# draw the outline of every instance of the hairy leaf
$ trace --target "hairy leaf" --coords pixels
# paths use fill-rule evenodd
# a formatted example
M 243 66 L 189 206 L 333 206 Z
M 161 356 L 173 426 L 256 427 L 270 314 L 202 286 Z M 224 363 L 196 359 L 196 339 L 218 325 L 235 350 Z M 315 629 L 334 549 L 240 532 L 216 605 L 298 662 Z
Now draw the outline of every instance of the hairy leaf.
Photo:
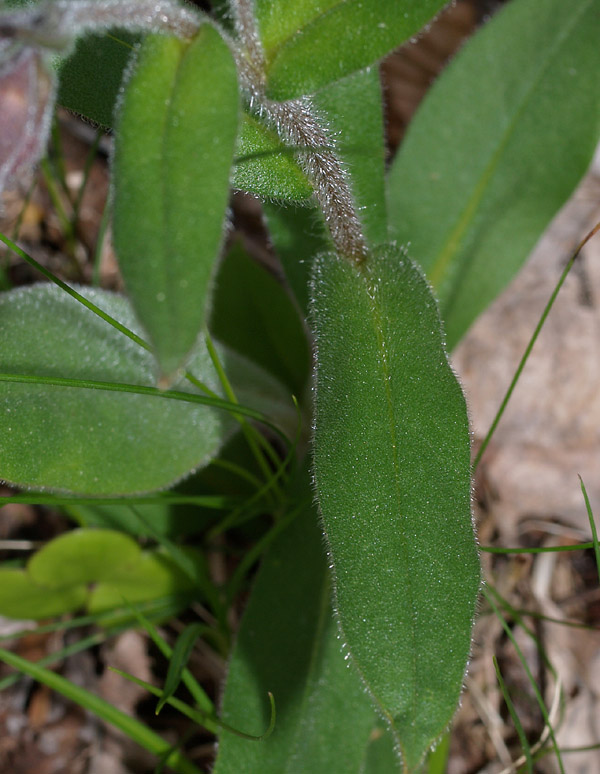
M 114 161 L 114 237 L 119 263 L 135 309 L 154 346 L 162 377 L 169 383 L 186 360 L 204 323 L 210 278 L 221 244 L 229 191 L 229 180 L 237 132 L 239 107 L 236 69 L 229 48 L 212 26 L 204 24 L 190 45 L 166 36 L 149 36 L 143 45 L 127 85 L 120 113 Z
M 600 15 L 597 0 L 519 0 L 500 11 L 462 50 L 434 86 L 413 121 L 389 175 L 392 236 L 409 247 L 438 292 L 451 348 L 455 345 L 478 314 L 490 303 L 523 263 L 544 228 L 571 193 L 590 162 L 600 134 L 600 80 L 597 76 L 599 64 Z
M 419 270 L 392 245 L 375 251 L 360 269 L 328 253 L 316 262 L 313 278 L 313 317 L 317 348 L 317 372 L 314 468 L 318 500 L 323 518 L 335 580 L 336 605 L 345 648 L 391 728 L 405 765 L 411 771 L 451 720 L 459 695 L 470 648 L 470 635 L 480 577 L 470 509 L 470 443 L 465 401 L 446 358 L 436 303 Z
M 167 487 L 190 472 L 210 462 L 233 427 L 228 415 L 209 406 L 169 400 L 157 395 L 143 395 L 68 386 L 0 381 L 0 477 L 22 487 L 104 495 L 133 494 Z M 41 285 L 0 294 L 0 373 L 153 386 L 155 379 L 155 364 L 152 355 L 55 286 Z M 235 386 L 246 383 L 246 391 L 237 392 L 242 402 L 256 391 L 255 405 L 277 409 L 278 399 L 271 389 L 276 383 L 256 367 L 221 348 L 221 356 Z M 80 289 L 83 295 L 132 331 L 138 330 L 130 306 L 124 298 L 104 291 Z M 189 368 L 215 393 L 221 389 L 205 346 L 198 346 Z M 185 380 L 177 388 L 197 395 L 199 391 Z
M 337 151 L 349 174 L 352 191 L 367 241 L 374 246 L 387 240 L 387 213 L 384 168 L 385 155 L 379 74 L 375 67 L 352 75 L 328 87 L 318 94 L 315 101 L 319 114 L 335 139 Z M 308 209 L 267 203 L 263 207 L 274 247 L 283 265 L 286 276 L 301 309 L 305 314 L 308 307 L 308 287 L 312 264 L 315 255 L 333 249 L 322 215 L 315 206 Z
M 59 104 L 107 128 L 112 128 L 114 124 L 114 112 L 127 64 L 135 48 L 137 37 L 119 30 L 118 34 L 85 36 L 78 41 L 74 53 L 60 65 L 58 99 Z
M 330 585 L 317 517 L 312 507 L 306 507 L 275 541 L 263 562 L 244 616 L 229 667 L 222 708 L 223 719 L 229 724 L 244 731 L 260 733 L 269 719 L 268 690 L 274 694 L 277 713 L 275 730 L 269 739 L 257 744 L 229 734 L 222 734 L 214 774 L 279 774 L 284 771 L 288 774 L 359 774 L 361 762 L 375 718 L 373 707 L 357 676 L 344 660 L 331 607 Z M 310 498 L 308 485 L 305 494 Z
M 289 99 L 312 93 L 326 85 L 375 63 L 421 29 L 446 4 L 441 0 L 328 0 L 323 2 L 315 0 L 258 0 L 256 7 L 258 23 L 267 58 L 267 88 L 269 97 L 279 100 Z

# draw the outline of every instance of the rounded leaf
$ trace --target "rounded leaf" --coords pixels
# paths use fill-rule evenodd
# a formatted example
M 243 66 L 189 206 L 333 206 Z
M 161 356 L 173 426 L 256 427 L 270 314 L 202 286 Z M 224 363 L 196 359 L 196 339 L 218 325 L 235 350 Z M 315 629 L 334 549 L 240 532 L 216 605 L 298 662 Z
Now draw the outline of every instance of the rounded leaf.
M 88 601 L 88 610 L 92 614 L 122 606 L 124 601 L 130 604 L 178 595 L 194 593 L 197 585 L 167 556 L 160 551 L 143 552 L 134 564 L 120 567 L 112 580 L 98 583 L 93 590 Z
M 27 570 L 31 578 L 35 583 L 51 588 L 60 588 L 64 586 L 93 583 L 109 579 L 117 572 L 123 572 L 123 568 L 135 564 L 139 557 L 140 549 L 135 540 L 117 531 L 98 529 L 76 529 L 58 537 L 48 543 L 33 556 L 28 563 Z
M 87 597 L 87 588 L 82 585 L 50 588 L 35 582 L 27 571 L 19 569 L 1 568 L 0 573 L 0 615 L 18 620 L 31 619 L 37 620 L 54 617 L 69 612 L 74 611 L 83 606 Z
M 0 478 L 20 486 L 99 495 L 131 494 L 166 488 L 193 470 L 207 463 L 218 451 L 227 431 L 228 415 L 210 407 L 146 395 L 29 383 L 0 382 Z M 153 356 L 56 286 L 39 285 L 0 294 L 0 373 L 91 380 L 153 387 L 155 380 L 155 365 Z M 110 292 L 79 288 L 83 295 L 131 330 L 140 330 L 126 299 Z M 219 387 L 207 349 L 199 348 L 191 366 L 196 376 L 216 392 Z M 187 381 L 179 388 L 197 393 Z

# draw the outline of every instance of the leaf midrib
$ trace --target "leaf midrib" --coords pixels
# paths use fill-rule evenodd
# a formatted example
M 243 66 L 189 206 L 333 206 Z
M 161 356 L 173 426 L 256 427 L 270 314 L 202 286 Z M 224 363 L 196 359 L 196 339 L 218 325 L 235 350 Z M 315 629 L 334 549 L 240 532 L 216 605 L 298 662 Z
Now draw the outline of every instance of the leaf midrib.
M 174 304 L 174 296 L 169 289 L 169 273 L 165 257 L 168 253 L 171 215 L 171 207 L 173 200 L 177 201 L 177 197 L 169 197 L 168 191 L 171 181 L 167 162 L 168 156 L 168 148 L 171 130 L 174 125 L 172 119 L 172 110 L 174 94 L 178 86 L 179 77 L 184 59 L 188 51 L 188 46 L 183 46 L 177 64 L 173 74 L 172 85 L 167 98 L 161 130 L 161 143 L 160 176 L 159 185 L 162 204 L 161 211 L 161 247 L 162 251 L 161 264 L 162 285 L 166 296 L 163 302 L 167 308 L 169 322 L 177 318 L 177 310 Z
M 555 60 L 554 52 L 562 47 L 593 0 L 588 0 L 582 3 L 579 13 L 574 15 L 570 24 L 566 26 L 556 38 L 555 45 L 548 51 L 548 55 L 541 65 L 530 86 L 524 93 L 514 112 L 514 117 L 509 123 L 497 147 L 479 178 L 472 193 L 448 238 L 444 243 L 428 272 L 429 279 L 433 286 L 439 289 L 441 282 L 445 276 L 447 268 L 458 251 L 467 230 L 473 221 L 486 192 L 487 185 L 495 173 L 503 153 L 517 128 L 519 119 L 530 102 L 532 97 L 537 91 L 537 87 Z
M 396 498 L 398 515 L 401 516 L 402 508 L 402 494 L 398 442 L 396 429 L 394 403 L 392 394 L 390 369 L 387 360 L 381 303 L 377 283 L 373 283 L 367 266 L 366 272 L 362 275 L 369 304 L 368 304 L 379 357 L 380 373 L 383 380 L 385 397 L 385 411 L 387 418 L 391 446 L 394 473 L 393 478 L 393 484 Z M 405 591 L 411 611 L 412 624 L 410 628 L 412 644 L 411 652 L 412 682 L 410 691 L 412 706 L 412 716 L 416 718 L 416 695 L 418 652 L 414 621 L 416 616 L 415 599 L 412 576 L 409 572 Z M 384 714 L 387 719 L 398 746 L 402 751 L 402 762 L 405 769 L 406 755 L 393 718 L 388 711 L 384 710 Z M 404 562 L 408 564 L 408 553 L 405 540 L 403 543 Z M 377 696 L 366 679 L 365 683 L 369 685 L 372 695 Z M 377 698 L 378 703 L 383 708 L 381 702 Z

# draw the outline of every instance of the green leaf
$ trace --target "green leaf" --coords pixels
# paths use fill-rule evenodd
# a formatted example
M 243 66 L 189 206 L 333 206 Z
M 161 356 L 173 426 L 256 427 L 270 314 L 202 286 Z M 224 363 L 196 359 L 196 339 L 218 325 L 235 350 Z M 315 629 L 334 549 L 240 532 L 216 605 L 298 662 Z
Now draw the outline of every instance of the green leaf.
M 400 768 L 394 738 L 388 729 L 383 725 L 383 721 L 379 721 L 377 725 L 372 731 L 364 758 L 363 766 L 361 770 L 361 774 L 393 774 L 401 769 Z
M 232 178 L 233 187 L 264 197 L 295 201 L 302 201 L 312 196 L 312 186 L 295 160 L 295 150 L 285 146 L 276 133 L 264 125 L 254 116 L 244 113 L 242 117 Z
M 290 297 L 281 284 L 265 269 L 252 260 L 239 243 L 232 248 L 219 267 L 216 277 L 209 327 L 214 335 L 223 343 L 246 356 L 274 375 L 297 396 L 301 396 L 309 373 L 310 355 L 306 334 L 298 313 Z
M 464 398 L 447 360 L 436 303 L 418 268 L 393 245 L 376 250 L 359 269 L 329 253 L 317 260 L 313 277 L 313 318 L 317 349 L 317 370 L 314 469 L 317 495 L 323 518 L 335 580 L 336 606 L 345 648 L 391 728 L 407 770 L 413 770 L 450 721 L 458 701 L 470 648 L 471 627 L 481 577 L 470 512 L 470 439 Z
M 291 99 L 312 93 L 326 85 L 375 63 L 421 29 L 446 4 L 440 0 L 301 0 L 259 0 L 256 5 L 257 20 L 267 59 L 267 91 L 269 97 L 279 100 Z
M 8 617 L 40 619 L 60 615 L 87 605 L 89 612 L 94 613 L 122 607 L 124 599 L 130 603 L 185 596 L 189 599 L 201 595 L 207 584 L 206 563 L 202 554 L 191 549 L 180 549 L 192 570 L 188 572 L 180 569 L 176 561 L 163 553 L 161 549 L 142 552 L 135 540 L 116 531 L 101 529 L 77 529 L 52 540 L 30 558 L 25 569 L 0 568 L 0 614 Z
M 18 619 L 30 619 L 39 620 L 53 617 L 77 610 L 83 606 L 87 597 L 87 588 L 82 585 L 76 585 L 63 588 L 54 587 L 50 589 L 46 586 L 37 584 L 26 570 L 20 569 L 0 568 L 0 614 L 8 618 Z
M 154 346 L 162 377 L 168 384 L 187 359 L 203 325 L 211 273 L 222 242 L 230 176 L 238 124 L 239 101 L 236 70 L 230 49 L 211 25 L 204 25 L 190 44 L 165 36 L 149 36 L 141 47 L 138 59 L 127 85 L 120 112 L 114 162 L 114 237 L 119 263 L 135 309 Z
M 62 507 L 70 517 L 83 526 L 115 529 L 136 536 L 149 536 L 149 532 L 142 524 L 129 505 L 109 504 L 74 504 L 68 503 Z M 161 534 L 169 535 L 175 533 L 180 529 L 184 532 L 188 526 L 185 521 L 179 523 L 173 512 L 174 508 L 168 502 L 145 505 L 137 505 L 136 508 L 147 522 Z M 193 531 L 191 524 L 187 531 Z
M 228 724 L 252 733 L 261 733 L 269 719 L 268 690 L 274 694 L 277 711 L 275 730 L 268 740 L 255 745 L 230 734 L 221 734 L 214 774 L 279 774 L 284 771 L 288 774 L 358 774 L 362 756 L 375 720 L 373 707 L 357 676 L 344 660 L 331 608 L 329 579 L 317 517 L 313 509 L 307 506 L 274 542 L 263 561 L 244 616 L 230 663 L 222 707 L 222 718 Z M 311 492 L 307 484 L 306 493 L 310 503 Z
M 59 70 L 59 85 L 57 101 L 63 106 L 107 128 L 112 128 L 114 121 L 114 110 L 122 83 L 125 70 L 134 49 L 137 37 L 119 30 L 118 35 L 89 36 L 79 39 L 73 54 L 61 63 Z
M 114 567 L 111 578 L 96 585 L 90 593 L 87 605 L 88 611 L 93 614 L 121 607 L 124 601 L 130 604 L 181 595 L 197 595 L 197 584 L 169 557 L 160 550 L 141 552 L 136 563 Z M 204 564 L 198 551 L 193 553 L 200 567 Z
M 263 208 L 273 246 L 283 266 L 286 278 L 302 311 L 306 316 L 309 302 L 309 282 L 313 260 L 317 254 L 333 248 L 323 217 L 316 207 L 305 208 L 292 205 L 284 205 L 265 202 Z
M 523 263 L 544 228 L 571 193 L 590 162 L 600 134 L 600 82 L 598 78 L 600 25 L 597 0 L 520 0 L 503 8 L 462 50 L 433 87 L 413 121 L 389 175 L 392 236 L 400 243 L 410 244 L 411 253 L 423 267 L 439 295 L 450 348 L 457 343 L 478 314 L 490 303 Z
M 78 529 L 69 532 L 49 542 L 30 559 L 27 566 L 28 573 L 34 582 L 51 588 L 72 585 L 93 583 L 113 578 L 116 568 L 135 564 L 139 559 L 140 549 L 135 540 L 114 530 Z
M 218 452 L 231 424 L 227 414 L 204 405 L 161 399 L 155 396 L 68 387 L 0 382 L 0 478 L 24 487 L 67 491 L 84 494 L 133 494 L 168 487 L 189 472 L 206 464 Z M 154 381 L 154 363 L 151 355 L 61 290 L 46 284 L 0 294 L 0 373 L 65 377 L 150 386 Z M 83 294 L 130 329 L 137 328 L 131 309 L 125 298 L 100 290 L 80 289 Z M 220 389 L 207 350 L 203 347 L 198 349 L 192 364 L 193 373 L 215 391 Z M 180 389 L 198 394 L 196 388 L 185 381 Z

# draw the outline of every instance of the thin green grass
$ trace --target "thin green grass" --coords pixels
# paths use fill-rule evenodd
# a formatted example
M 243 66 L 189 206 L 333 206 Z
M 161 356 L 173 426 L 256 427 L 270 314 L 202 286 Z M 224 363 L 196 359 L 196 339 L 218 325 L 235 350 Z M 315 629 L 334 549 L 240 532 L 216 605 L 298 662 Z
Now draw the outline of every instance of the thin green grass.
M 579 476 L 580 484 L 586 508 L 593 540 L 592 544 L 594 549 L 596 561 L 597 571 L 600 579 L 600 547 L 593 513 L 585 485 L 581 476 Z
M 530 746 L 519 717 L 511 698 L 501 673 L 496 656 L 492 656 L 498 682 L 505 702 L 508 709 L 519 738 L 521 746 L 524 752 L 527 770 L 528 774 L 533 774 L 533 763 Z
M 583 550 L 589 549 L 594 547 L 594 542 L 585 542 L 578 544 L 572 544 L 561 546 L 533 547 L 509 547 L 487 546 L 479 546 L 479 549 L 484 552 L 494 554 L 535 554 L 548 553 L 565 552 Z
M 268 693 L 271 707 L 271 714 L 269 724 L 265 732 L 259 735 L 253 735 L 234 728 L 222 721 L 216 718 L 209 718 L 223 730 L 250 741 L 260 742 L 266 740 L 272 733 L 275 727 L 276 719 L 276 711 L 273 695 Z M 206 716 L 202 713 L 194 709 L 184 702 L 174 697 L 167 698 L 167 703 L 172 706 L 185 716 L 202 727 L 206 727 Z M 157 697 L 162 697 L 162 690 L 145 681 L 139 679 L 121 670 L 110 667 L 112 671 L 139 686 L 145 688 L 148 692 Z
M 173 750 L 169 744 L 144 724 L 117 709 L 104 700 L 67 680 L 61 676 L 37 663 L 31 662 L 7 650 L 0 649 L 0 659 L 20 672 L 29 676 L 94 714 L 106 722 L 114 726 L 139 745 L 157 757 L 168 754 L 167 763 L 177 774 L 201 774 L 200 770 L 182 754 L 177 750 Z
M 561 774 L 565 774 L 565 771 L 560 751 L 550 717 L 543 698 L 541 694 L 521 649 L 516 640 L 511 629 L 502 615 L 499 609 L 496 605 L 486 587 L 484 585 L 483 590 L 483 594 L 500 622 L 507 636 L 511 642 L 524 669 L 535 696 L 551 740 L 559 769 Z
M 183 673 L 186 668 L 196 642 L 200 638 L 211 632 L 210 627 L 205 624 L 199 623 L 196 623 L 186 626 L 177 639 L 169 663 L 162 694 L 157 704 L 155 712 L 158 715 L 166 703 L 175 693 L 183 677 Z
M 216 510 L 229 510 L 240 505 L 242 498 L 235 496 L 213 495 L 197 495 L 172 493 L 167 491 L 153 495 L 109 497 L 93 497 L 62 495 L 54 495 L 43 493 L 6 495 L 0 495 L 0 509 L 8 504 L 42 505 L 49 507 L 59 507 L 73 505 L 148 505 L 157 504 L 180 505 L 195 505 L 199 507 Z

